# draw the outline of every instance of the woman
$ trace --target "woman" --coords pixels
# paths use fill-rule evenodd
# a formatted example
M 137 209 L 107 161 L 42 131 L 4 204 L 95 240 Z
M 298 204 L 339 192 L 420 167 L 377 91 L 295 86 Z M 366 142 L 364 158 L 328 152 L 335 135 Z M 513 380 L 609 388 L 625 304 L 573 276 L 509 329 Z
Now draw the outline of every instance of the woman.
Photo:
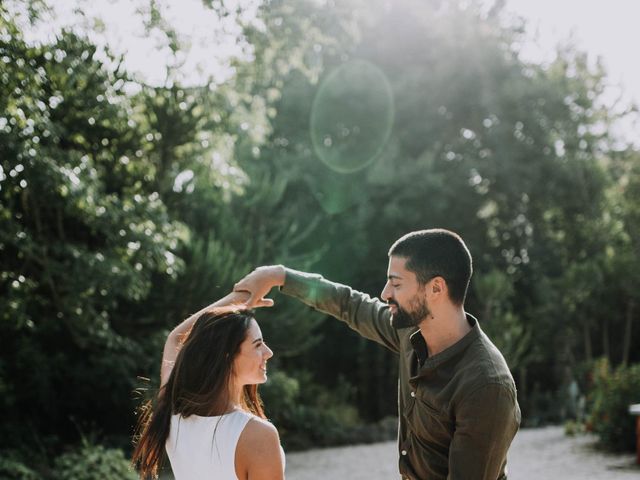
M 166 448 L 176 480 L 184 480 L 209 478 L 219 480 L 284 480 L 284 457 L 276 428 L 266 420 L 256 386 L 266 381 L 266 363 L 274 355 L 262 338 L 260 328 L 250 312 L 236 309 L 249 297 L 248 293 L 234 292 L 188 318 L 170 333 L 165 344 L 161 368 L 161 386 L 154 406 L 149 402 L 143 407 L 139 425 L 140 434 L 133 455 L 133 461 L 140 473 L 141 478 L 156 478 Z M 272 301 L 265 298 L 259 306 L 272 305 Z

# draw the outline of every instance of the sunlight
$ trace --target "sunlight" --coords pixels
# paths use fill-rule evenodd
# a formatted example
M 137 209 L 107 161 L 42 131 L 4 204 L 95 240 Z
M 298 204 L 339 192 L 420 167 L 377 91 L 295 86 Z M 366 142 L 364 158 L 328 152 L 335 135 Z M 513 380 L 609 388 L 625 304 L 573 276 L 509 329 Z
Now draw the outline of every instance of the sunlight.
M 231 64 L 233 60 L 251 60 L 252 53 L 249 44 L 242 39 L 242 24 L 254 22 L 260 2 L 256 0 L 236 0 L 224 3 L 231 13 L 221 18 L 214 10 L 203 5 L 202 0 L 160 0 L 154 2 L 161 21 L 173 27 L 180 50 L 176 52 L 172 51 L 171 40 L 158 26 L 151 23 L 152 14 L 148 6 L 149 2 L 125 0 L 96 0 L 91 3 L 91 14 L 77 11 L 86 2 L 82 0 L 72 1 L 56 0 L 51 2 L 52 11 L 34 28 L 24 28 L 25 38 L 28 42 L 38 43 L 50 41 L 64 28 L 86 35 L 102 49 L 108 46 L 109 50 L 117 55 L 124 55 L 124 64 L 127 70 L 137 75 L 142 82 L 152 85 L 165 85 L 169 82 L 179 82 L 184 86 L 205 84 L 211 81 L 219 85 L 229 79 L 235 72 Z M 173 68 L 171 75 L 167 77 L 167 68 Z M 106 56 L 101 52 L 100 59 L 105 60 Z M 234 13 L 237 6 L 242 13 Z
M 536 63 L 553 61 L 557 46 L 561 44 L 572 43 L 586 52 L 592 65 L 601 60 L 607 72 L 608 84 L 600 100 L 607 106 L 614 107 L 614 111 L 624 111 L 631 103 L 640 104 L 640 65 L 635 59 L 634 46 L 640 44 L 640 32 L 637 27 L 637 21 L 640 16 L 640 3 L 623 0 L 612 0 L 608 2 L 586 2 L 578 0 L 564 0 L 560 2 L 549 0 L 540 0 L 533 2 L 525 0 L 507 0 L 506 11 L 522 17 L 527 21 L 527 34 L 529 41 L 523 43 L 521 51 L 522 58 Z M 636 114 L 635 118 L 628 118 L 617 126 L 620 135 L 635 144 L 640 146 L 640 136 L 637 132 L 639 119 Z M 494 4 L 495 0 L 482 0 L 486 4 Z

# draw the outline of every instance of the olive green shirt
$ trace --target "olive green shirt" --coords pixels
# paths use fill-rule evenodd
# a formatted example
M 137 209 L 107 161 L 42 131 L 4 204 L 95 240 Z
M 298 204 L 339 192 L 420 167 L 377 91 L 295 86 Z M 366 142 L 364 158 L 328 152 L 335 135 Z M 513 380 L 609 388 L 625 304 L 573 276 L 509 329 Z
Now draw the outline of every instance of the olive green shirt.
M 361 335 L 378 343 L 399 354 L 399 390 L 398 394 L 399 424 L 398 444 L 399 452 L 399 471 L 403 478 L 415 480 L 506 480 L 506 459 L 508 449 L 519 427 L 520 415 L 513 378 L 502 355 L 483 332 L 475 318 L 468 314 L 471 331 L 455 344 L 432 357 L 428 357 L 425 341 L 417 328 L 396 329 L 390 325 L 391 314 L 386 303 L 343 285 L 327 281 L 319 275 L 303 273 L 287 268 L 283 293 L 293 296 L 314 308 L 342 320 Z

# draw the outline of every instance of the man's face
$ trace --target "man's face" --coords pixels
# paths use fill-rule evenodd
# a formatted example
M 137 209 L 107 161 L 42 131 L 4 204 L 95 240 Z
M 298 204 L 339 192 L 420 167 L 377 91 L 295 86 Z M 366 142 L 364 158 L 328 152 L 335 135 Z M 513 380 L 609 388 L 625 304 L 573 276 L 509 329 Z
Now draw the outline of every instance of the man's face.
M 420 285 L 415 274 L 405 268 L 406 262 L 406 258 L 402 257 L 390 256 L 387 277 L 387 281 L 381 295 L 382 299 L 386 301 L 389 305 L 392 313 L 391 323 L 394 328 L 405 328 L 419 325 L 430 313 L 425 294 L 426 290 L 426 285 Z

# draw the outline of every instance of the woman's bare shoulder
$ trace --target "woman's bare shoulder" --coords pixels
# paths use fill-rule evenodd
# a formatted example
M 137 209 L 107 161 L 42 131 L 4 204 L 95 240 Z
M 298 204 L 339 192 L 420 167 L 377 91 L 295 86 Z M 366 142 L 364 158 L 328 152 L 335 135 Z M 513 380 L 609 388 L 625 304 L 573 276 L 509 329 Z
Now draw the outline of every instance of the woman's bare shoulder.
M 239 442 L 245 442 L 249 444 L 267 442 L 276 442 L 279 447 L 279 436 L 276 427 L 270 422 L 264 419 L 257 417 L 253 417 L 247 424 L 241 435 Z
M 280 448 L 280 440 L 276 427 L 268 421 L 254 416 L 246 425 L 239 439 L 236 451 L 236 471 L 240 479 L 248 478 L 252 480 L 272 479 L 276 480 L 284 478 L 283 472 L 284 468 Z

